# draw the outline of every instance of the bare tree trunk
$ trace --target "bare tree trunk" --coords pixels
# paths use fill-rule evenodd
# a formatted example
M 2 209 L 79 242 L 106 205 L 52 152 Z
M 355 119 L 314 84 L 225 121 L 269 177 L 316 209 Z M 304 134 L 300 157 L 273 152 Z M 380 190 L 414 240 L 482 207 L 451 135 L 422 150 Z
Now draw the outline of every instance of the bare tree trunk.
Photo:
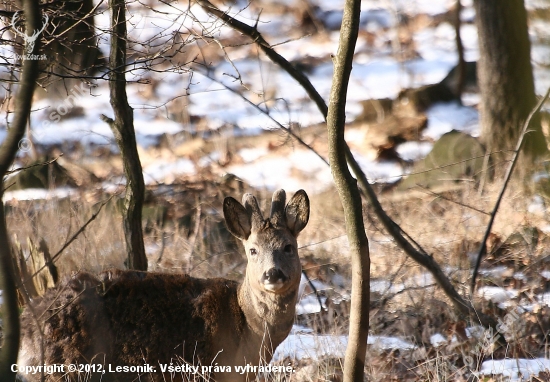
M 461 103 L 461 98 L 464 88 L 466 77 L 466 63 L 464 57 L 464 49 L 462 41 L 460 32 L 461 26 L 461 17 L 460 19 L 462 9 L 461 0 L 456 0 L 455 19 L 455 39 L 457 48 L 458 58 L 457 71 L 458 69 L 458 78 L 456 88 L 451 90 L 456 91 L 457 98 Z
M 367 178 L 346 144 L 346 156 L 348 163 L 358 180 L 365 198 L 371 204 L 376 215 L 401 249 L 416 262 L 431 272 L 435 279 L 457 310 L 462 314 L 478 318 L 482 325 L 495 328 L 497 323 L 495 319 L 476 310 L 470 301 L 461 296 L 440 266 L 431 255 L 427 254 L 424 249 L 402 230 L 384 210 Z M 327 119 L 328 108 L 324 100 L 314 87 L 306 76 L 294 67 L 285 59 L 274 51 L 255 28 L 249 26 L 240 21 L 233 18 L 213 5 L 207 0 L 196 0 L 206 11 L 215 15 L 236 30 L 252 38 L 271 59 L 286 71 L 301 85 L 316 104 L 323 116 Z
M 352 286 L 349 336 L 344 365 L 344 382 L 358 382 L 363 381 L 369 322 L 370 284 L 370 264 L 368 242 L 363 221 L 361 196 L 356 181 L 349 171 L 346 159 L 347 146 L 344 139 L 345 117 L 345 110 L 348 86 L 354 52 L 359 28 L 360 0 L 346 0 L 340 36 L 338 52 L 334 60 L 334 73 L 328 109 L 327 122 L 330 166 L 339 195 L 343 205 L 352 266 Z
M 70 93 L 68 92 L 83 81 L 79 77 L 91 76 L 97 72 L 100 61 L 101 52 L 97 44 L 97 37 L 95 33 L 93 13 L 94 5 L 93 0 L 54 0 L 49 7 L 57 9 L 49 23 L 51 27 L 45 31 L 47 37 L 50 41 L 44 52 L 48 54 L 49 62 L 42 62 L 44 70 L 51 70 L 45 83 L 46 89 L 37 88 L 37 96 L 54 100 L 65 100 Z M 61 80 L 57 75 L 63 76 Z
M 124 169 L 127 181 L 125 200 L 123 212 L 123 220 L 128 262 L 128 268 L 146 271 L 148 266 L 143 240 L 142 217 L 142 210 L 145 190 L 142 169 L 137 149 L 133 121 L 133 110 L 128 103 L 126 91 L 125 69 L 126 65 L 126 39 L 127 33 L 125 13 L 125 0 L 110 0 L 112 37 L 110 55 L 110 100 L 115 116 L 114 121 L 104 116 L 102 117 L 110 126 L 114 134 L 123 159 Z
M 475 0 L 476 18 L 479 39 L 480 55 L 478 66 L 479 84 L 482 98 L 481 107 L 481 138 L 490 152 L 500 150 L 513 150 L 519 138 L 522 125 L 536 103 L 530 53 L 530 44 L 527 25 L 527 16 L 523 0 L 494 1 L 490 0 Z M 547 152 L 545 140 L 541 130 L 540 118 L 533 118 L 530 128 L 532 132 L 527 135 L 523 151 L 525 160 L 520 163 L 525 168 L 531 164 L 536 157 Z M 504 157 L 501 152 L 497 157 Z
M 4 341 L 3 346 L 0 350 L 0 381 L 15 381 L 15 373 L 11 371 L 11 365 L 16 363 L 19 345 L 20 327 L 14 268 L 13 267 L 11 247 L 7 229 L 2 198 L 4 189 L 2 184 L 0 191 L 0 288 L 3 292 L 3 300 L 2 311 L 4 335 Z M 6 138 L 0 147 L 0 179 L 4 178 L 16 155 L 19 143 L 23 137 L 30 113 L 33 95 L 38 72 L 38 60 L 24 60 L 15 103 L 15 118 Z M 23 6 L 26 18 L 26 32 L 40 29 L 41 20 L 37 2 L 33 0 L 23 0 Z M 40 37 L 35 42 L 31 54 L 36 54 L 40 47 Z
M 476 310 L 472 302 L 458 293 L 452 282 L 434 258 L 430 255 L 403 230 L 384 210 L 367 178 L 346 144 L 346 156 L 348 164 L 357 178 L 362 189 L 362 193 L 366 199 L 372 206 L 375 214 L 380 220 L 389 234 L 393 237 L 399 247 L 411 258 L 429 271 L 447 296 L 457 311 L 462 315 L 472 317 L 479 321 L 483 326 L 496 328 L 497 320 L 493 317 Z M 197 0 L 205 10 L 217 16 L 233 28 L 250 37 L 260 46 L 273 61 L 279 65 L 304 87 L 325 118 L 327 118 L 327 106 L 324 100 L 306 77 L 281 56 L 277 54 L 261 36 L 257 30 L 233 18 L 226 13 L 218 9 L 206 0 Z

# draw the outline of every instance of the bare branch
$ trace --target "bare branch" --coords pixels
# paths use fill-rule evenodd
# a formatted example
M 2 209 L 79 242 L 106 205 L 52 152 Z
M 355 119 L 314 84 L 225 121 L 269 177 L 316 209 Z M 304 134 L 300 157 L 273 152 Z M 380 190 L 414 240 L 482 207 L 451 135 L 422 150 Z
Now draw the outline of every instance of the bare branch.
M 6 175 L 10 175 L 18 172 L 23 171 L 39 166 L 45 166 L 51 164 L 55 162 L 62 156 L 63 156 L 63 152 L 61 154 L 54 158 L 50 160 L 44 162 L 38 163 L 36 163 L 32 165 L 24 167 L 20 167 L 12 170 L 7 171 Z
M 206 11 L 214 15 L 236 30 L 250 37 L 270 59 L 290 74 L 305 90 L 309 96 L 316 104 L 325 118 L 328 113 L 328 108 L 324 100 L 313 86 L 307 77 L 273 49 L 258 31 L 256 27 L 252 27 L 240 21 L 233 18 L 226 13 L 220 10 L 207 0 L 197 0 L 197 3 Z
M 394 239 L 399 247 L 410 257 L 429 271 L 457 309 L 464 315 L 471 315 L 478 318 L 482 325 L 495 327 L 496 322 L 493 318 L 476 311 L 471 302 L 463 298 L 457 291 L 450 280 L 445 274 L 437 262 L 396 223 L 384 210 L 366 176 L 352 154 L 348 145 L 344 142 L 347 161 L 361 187 L 361 192 L 373 208 L 375 213 L 384 226 L 386 230 Z M 324 100 L 306 77 L 283 57 L 274 51 L 257 30 L 233 18 L 213 5 L 207 0 L 196 0 L 205 10 L 218 17 L 236 30 L 248 36 L 257 44 L 268 57 L 291 75 L 296 81 L 302 85 L 310 97 L 316 104 L 325 119 L 327 118 L 327 112 L 328 108 Z
M 525 121 L 511 162 L 506 172 L 505 179 L 490 217 L 488 225 L 479 248 L 470 286 L 470 291 L 472 295 L 475 289 L 476 278 L 478 273 L 482 258 L 486 251 L 486 242 L 488 238 L 502 199 L 507 187 L 518 159 L 520 152 L 525 140 L 533 116 L 538 113 L 550 95 L 550 87 L 543 98 L 542 98 L 531 112 Z
M 51 258 L 51 260 L 45 264 L 33 274 L 28 278 L 31 279 L 51 264 L 53 264 L 66 248 L 70 246 L 78 237 L 82 232 L 84 232 L 91 222 L 93 222 L 98 216 L 104 206 L 110 202 L 110 200 L 117 194 L 113 194 L 105 201 L 101 203 L 97 211 L 76 231 L 62 246 Z M 28 282 L 30 280 L 24 280 L 23 284 Z

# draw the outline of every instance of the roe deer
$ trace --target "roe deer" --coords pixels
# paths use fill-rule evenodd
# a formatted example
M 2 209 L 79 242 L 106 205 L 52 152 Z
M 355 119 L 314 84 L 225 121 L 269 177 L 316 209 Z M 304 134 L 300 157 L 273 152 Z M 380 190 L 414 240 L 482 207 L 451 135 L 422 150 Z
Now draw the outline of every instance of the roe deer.
M 194 380 L 192 373 L 181 372 L 198 366 L 199 375 L 203 366 L 231 367 L 217 374 L 213 367 L 210 376 L 214 381 L 242 381 L 254 379 L 255 374 L 236 367 L 261 365 L 270 361 L 276 347 L 286 338 L 293 324 L 301 274 L 296 237 L 305 227 L 309 218 L 309 199 L 303 190 L 298 191 L 287 205 L 284 189 L 273 193 L 270 217 L 264 220 L 255 196 L 244 194 L 243 204 L 230 197 L 224 199 L 223 210 L 228 230 L 244 243 L 248 262 L 243 284 L 224 279 L 199 279 L 184 275 L 113 270 L 104 272 L 98 277 L 82 272 L 48 292 L 32 309 L 37 321 L 27 307 L 22 316 L 22 344 L 18 362 L 20 375 L 26 366 L 41 366 L 41 335 L 35 321 L 42 325 L 44 364 L 84 364 L 84 371 L 97 371 L 92 375 L 69 373 L 66 365 L 63 373 L 46 374 L 46 381 L 185 381 Z M 38 381 L 41 374 L 24 374 L 27 381 Z M 105 373 L 97 373 L 99 364 L 103 365 Z M 172 364 L 182 369 L 164 369 Z M 203 381 L 197 374 L 196 379 Z

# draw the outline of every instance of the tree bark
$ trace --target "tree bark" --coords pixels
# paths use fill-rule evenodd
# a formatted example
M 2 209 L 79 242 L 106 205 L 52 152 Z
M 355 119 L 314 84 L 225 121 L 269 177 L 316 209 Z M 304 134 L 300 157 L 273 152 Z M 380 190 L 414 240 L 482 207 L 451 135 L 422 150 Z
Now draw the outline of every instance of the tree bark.
M 126 192 L 123 213 L 123 221 L 127 255 L 127 265 L 129 269 L 141 270 L 146 271 L 148 266 L 144 245 L 142 223 L 142 212 L 145 188 L 142 169 L 136 143 L 133 121 L 133 110 L 130 106 L 127 99 L 125 74 L 126 62 L 126 39 L 127 33 L 125 13 L 125 0 L 110 0 L 112 36 L 110 54 L 110 101 L 115 117 L 114 121 L 104 117 L 103 118 L 110 126 L 116 139 L 123 160 L 124 170 L 127 181 Z
M 358 382 L 363 381 L 369 322 L 370 282 L 370 264 L 368 242 L 363 221 L 361 196 L 356 181 L 349 171 L 346 159 L 347 147 L 344 137 L 345 121 L 345 110 L 348 86 L 354 52 L 359 28 L 360 0 L 347 0 L 345 4 L 339 43 L 338 51 L 334 61 L 334 73 L 328 108 L 327 124 L 329 149 L 329 159 L 332 173 L 344 210 L 352 267 L 352 286 L 349 337 L 344 364 L 344 382 Z
M 464 47 L 462 42 L 460 29 L 462 24 L 461 21 L 461 11 L 462 9 L 461 0 L 456 0 L 455 19 L 455 39 L 457 50 L 458 58 L 458 62 L 457 66 L 458 74 L 456 89 L 451 89 L 457 92 L 456 93 L 457 97 L 460 103 L 462 103 L 461 97 L 463 92 L 465 83 L 466 75 L 466 64 L 464 56 Z
M 527 16 L 523 0 L 494 1 L 490 0 L 475 0 L 476 18 L 480 52 L 478 67 L 478 76 L 481 95 L 481 139 L 489 151 L 513 150 L 518 141 L 522 125 L 536 103 L 530 53 L 530 44 L 527 23 Z M 523 151 L 523 160 L 519 162 L 524 168 L 528 168 L 538 156 L 547 152 L 546 143 L 540 124 L 540 117 L 532 119 L 530 127 L 532 132 L 527 135 Z M 505 152 L 495 153 L 495 158 L 500 159 L 505 158 Z
M 45 89 L 37 91 L 37 96 L 54 100 L 65 100 L 71 93 L 69 91 L 79 86 L 82 81 L 79 77 L 91 76 L 97 71 L 100 64 L 101 51 L 97 45 L 97 38 L 94 28 L 94 21 L 93 14 L 94 4 L 93 0 L 78 0 L 74 1 L 56 0 L 49 7 L 57 9 L 49 23 L 50 27 L 45 30 L 46 36 L 50 41 L 45 51 L 48 55 L 49 61 L 43 63 L 43 69 L 52 71 L 46 75 L 51 77 L 42 83 Z M 62 75 L 62 79 L 53 74 Z
M 0 351 L 0 381 L 14 381 L 16 375 L 11 370 L 11 365 L 16 363 L 19 345 L 20 327 L 14 268 L 13 267 L 11 246 L 7 229 L 2 198 L 4 189 L 2 184 L 0 191 L 0 288 L 3 292 L 3 300 L 2 311 L 4 343 Z M 14 121 L 0 147 L 0 179 L 4 178 L 16 155 L 20 141 L 24 135 L 31 108 L 32 100 L 38 73 L 39 62 L 35 60 L 24 60 L 16 100 Z M 40 29 L 41 20 L 37 2 L 33 0 L 24 0 L 23 5 L 26 18 L 26 32 Z M 40 37 L 35 42 L 32 54 L 36 54 L 40 48 Z

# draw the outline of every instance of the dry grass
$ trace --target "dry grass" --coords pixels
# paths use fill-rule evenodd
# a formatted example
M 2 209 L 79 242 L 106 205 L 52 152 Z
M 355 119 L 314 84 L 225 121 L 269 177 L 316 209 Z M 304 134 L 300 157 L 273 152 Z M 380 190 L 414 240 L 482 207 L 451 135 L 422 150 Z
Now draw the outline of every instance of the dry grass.
M 373 280 L 384 280 L 394 286 L 404 284 L 404 289 L 372 292 L 371 333 L 376 335 L 397 336 L 418 346 L 414 351 L 384 351 L 369 349 L 367 371 L 368 381 L 459 381 L 473 380 L 471 370 L 464 364 L 463 357 L 476 347 L 476 340 L 462 338 L 464 327 L 475 324 L 455 313 L 447 298 L 430 282 L 416 285 L 409 282 L 427 273 L 403 254 L 388 237 L 369 208 L 365 207 L 366 223 L 370 242 Z M 159 204 L 171 198 L 167 220 L 149 222 L 145 240 L 151 270 L 166 272 L 186 272 L 198 277 L 224 276 L 234 279 L 242 278 L 246 262 L 241 249 L 225 230 L 220 212 L 222 196 L 229 193 L 237 197 L 244 190 L 213 188 L 174 197 L 163 197 L 153 203 Z M 447 191 L 434 195 L 422 189 L 402 195 L 388 194 L 380 198 L 388 213 L 429 253 L 433 255 L 452 278 L 458 288 L 465 293 L 471 270 L 471 259 L 467 254 L 476 250 L 489 216 L 471 208 L 489 212 L 494 203 L 499 187 L 490 185 L 481 193 L 473 187 Z M 310 223 L 299 239 L 302 258 L 313 260 L 305 267 L 315 276 L 330 284 L 333 290 L 324 293 L 331 299 L 345 295 L 349 290 L 350 273 L 345 225 L 336 191 L 331 189 L 311 197 L 312 213 Z M 85 203 L 86 196 L 74 200 L 9 203 L 7 219 L 10 230 L 24 244 L 28 236 L 36 242 L 41 238 L 45 239 L 52 253 L 56 252 L 65 242 L 97 209 L 95 202 Z M 124 268 L 123 239 L 120 216 L 114 205 L 108 205 L 88 228 L 60 257 L 57 263 L 62 275 L 79 269 L 97 272 L 111 267 Z M 497 285 L 506 288 L 516 287 L 526 296 L 544 292 L 539 271 L 550 268 L 545 247 L 548 240 L 541 231 L 539 243 L 527 253 L 517 248 L 503 256 L 490 255 L 484 263 L 485 267 L 504 264 L 515 271 L 525 272 L 529 279 L 522 284 L 513 284 L 513 278 L 482 277 L 480 285 Z M 479 363 L 486 357 L 530 357 L 542 354 L 547 346 L 547 334 L 550 327 L 547 309 L 540 305 L 536 310 L 521 314 L 515 338 L 507 338 L 510 348 L 479 355 L 475 363 Z M 525 226 L 545 228 L 546 215 L 528 212 L 530 197 L 526 196 L 524 187 L 515 185 L 506 194 L 493 231 L 502 241 Z M 341 381 L 341 360 L 332 358 L 318 360 L 291 361 L 297 372 L 288 375 L 278 374 L 263 376 L 265 381 Z M 299 318 L 299 322 L 313 328 L 317 334 L 345 334 L 348 328 L 346 303 L 333 307 L 329 312 Z M 476 297 L 475 301 L 483 311 L 501 317 L 506 315 L 506 311 Z M 429 338 L 437 332 L 449 340 L 453 336 L 458 337 L 458 344 L 433 347 Z M 263 207 L 269 203 L 270 193 L 254 191 Z M 340 275 L 344 285 L 334 285 L 332 275 Z
M 22 201 L 14 203 L 8 203 L 7 224 L 11 234 L 16 235 L 25 250 L 27 236 L 37 243 L 41 237 L 45 240 L 52 254 L 56 253 L 75 232 L 97 211 L 98 207 L 78 200 L 73 201 L 65 200 L 61 201 L 52 199 L 48 200 L 30 202 Z M 73 271 L 84 270 L 98 272 L 106 268 L 123 266 L 122 227 L 120 220 L 112 211 L 112 207 L 106 207 L 84 233 L 79 236 L 61 255 L 56 263 L 62 275 Z

